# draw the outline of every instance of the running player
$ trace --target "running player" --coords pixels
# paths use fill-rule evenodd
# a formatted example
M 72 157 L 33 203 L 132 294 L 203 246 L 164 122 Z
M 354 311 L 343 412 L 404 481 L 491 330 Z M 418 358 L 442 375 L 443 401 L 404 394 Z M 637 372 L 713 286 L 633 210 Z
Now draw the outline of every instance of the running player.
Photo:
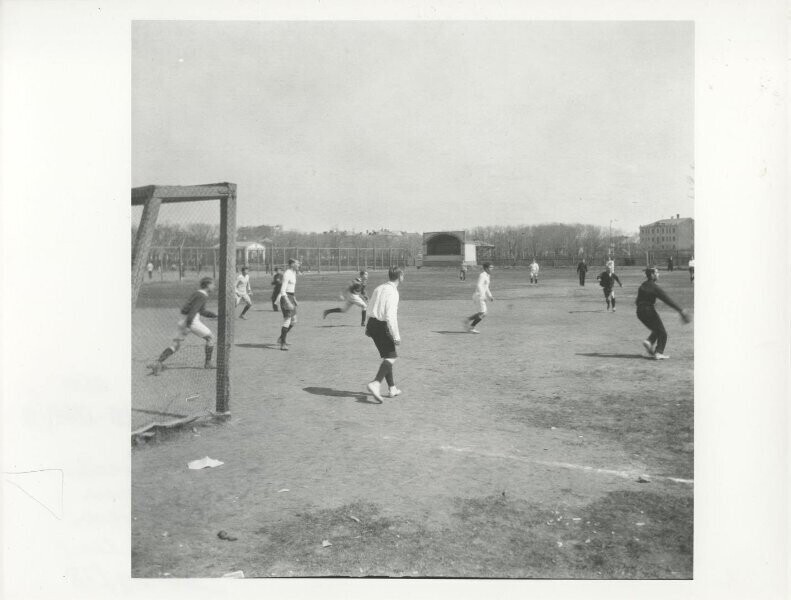
M 280 293 L 283 277 L 280 267 L 275 267 L 273 277 L 271 284 L 273 288 L 271 299 L 273 311 L 277 312 L 279 308 L 276 300 Z
M 288 261 L 288 267 L 284 273 L 281 288 L 275 302 L 279 302 L 284 319 L 281 328 L 281 333 L 277 341 L 280 345 L 281 351 L 288 351 L 288 346 L 286 339 L 287 334 L 297 322 L 297 309 L 298 303 L 295 297 L 296 274 L 300 266 L 300 261 L 291 257 Z
M 639 286 L 636 301 L 636 313 L 638 318 L 651 332 L 648 338 L 642 342 L 649 355 L 658 360 L 670 358 L 664 352 L 668 336 L 662 321 L 655 308 L 655 304 L 657 297 L 680 314 L 683 323 L 689 323 L 691 319 L 687 312 L 670 299 L 664 291 L 660 288 L 656 282 L 658 278 L 658 269 L 650 267 L 645 270 L 647 280 Z
M 476 289 L 473 295 L 473 300 L 477 308 L 477 312 L 462 321 L 465 328 L 468 332 L 476 334 L 481 333 L 474 327 L 486 316 L 487 310 L 486 301 L 495 301 L 490 291 L 490 277 L 493 267 L 490 263 L 486 262 L 482 264 L 483 270 L 479 276 Z
M 163 362 L 178 350 L 181 344 L 191 332 L 205 340 L 205 357 L 204 368 L 211 368 L 211 361 L 214 344 L 214 337 L 208 327 L 201 322 L 200 317 L 217 318 L 217 314 L 204 309 L 209 295 L 215 288 L 214 280 L 210 277 L 205 277 L 200 280 L 200 288 L 193 293 L 181 309 L 182 318 L 178 321 L 176 334 L 173 339 L 173 343 L 163 351 L 157 361 L 148 365 L 154 375 L 158 375 L 164 367 Z
M 615 306 L 616 304 L 614 292 L 614 285 L 617 281 L 619 287 L 622 287 L 620 280 L 611 267 L 608 266 L 606 271 L 603 272 L 596 277 L 603 290 L 608 312 L 612 303 L 612 310 L 614 313 L 616 309 Z
M 342 297 L 345 301 L 345 307 L 329 309 L 323 311 L 323 318 L 326 319 L 327 315 L 334 313 L 345 313 L 353 306 L 359 306 L 362 310 L 362 325 L 365 325 L 366 312 L 367 306 L 364 294 L 368 278 L 368 274 L 366 270 L 361 270 L 358 277 L 356 277 L 348 288 L 343 292 Z
M 468 269 L 468 267 L 466 263 L 462 262 L 460 266 L 459 277 L 460 281 L 466 281 L 466 277 Z
M 530 280 L 531 284 L 538 284 L 539 266 L 534 257 L 533 262 L 529 265 L 530 271 Z
M 236 299 L 236 306 L 238 306 L 240 302 L 244 302 L 245 306 L 239 316 L 240 319 L 247 319 L 245 315 L 252 305 L 251 295 L 252 291 L 249 279 L 249 270 L 247 266 L 243 266 L 241 269 L 241 273 L 238 275 L 235 287 Z
M 398 286 L 404 280 L 404 273 L 403 269 L 391 266 L 388 272 L 389 281 L 376 287 L 371 295 L 369 306 L 371 315 L 366 325 L 366 335 L 372 338 L 382 359 L 374 380 L 367 384 L 367 389 L 378 400 L 382 402 L 381 383 L 384 379 L 389 387 L 389 396 L 393 398 L 402 393 L 394 384 L 393 367 L 397 357 L 396 347 L 401 344 L 397 318 L 399 298 Z

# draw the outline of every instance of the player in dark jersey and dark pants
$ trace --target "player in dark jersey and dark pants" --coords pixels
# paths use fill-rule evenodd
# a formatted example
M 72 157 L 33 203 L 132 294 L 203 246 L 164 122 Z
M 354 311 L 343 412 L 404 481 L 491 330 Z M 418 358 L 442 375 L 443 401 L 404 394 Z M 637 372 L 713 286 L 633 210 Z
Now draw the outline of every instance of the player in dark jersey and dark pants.
M 164 350 L 157 361 L 148 365 L 154 375 L 158 375 L 164 367 L 163 362 L 179 349 L 182 341 L 191 333 L 205 339 L 205 359 L 204 368 L 210 368 L 214 344 L 214 338 L 212 332 L 201 322 L 200 317 L 217 318 L 216 314 L 204 308 L 209 295 L 215 288 L 214 280 L 208 276 L 200 280 L 200 289 L 195 291 L 181 309 L 182 318 L 178 321 L 178 330 L 173 340 L 173 344 Z
M 275 267 L 274 272 L 273 278 L 271 284 L 273 288 L 271 299 L 273 311 L 277 312 L 279 309 L 276 300 L 279 295 L 282 284 L 283 276 L 280 267 Z
M 602 287 L 608 310 L 610 309 L 610 305 L 612 305 L 612 311 L 615 312 L 616 308 L 615 309 L 616 302 L 613 289 L 616 282 L 618 283 L 619 287 L 623 287 L 617 275 L 614 274 L 612 267 L 608 267 L 607 270 L 598 275 L 597 279 Z
M 579 277 L 579 282 L 580 286 L 584 286 L 585 284 L 586 275 L 588 268 L 584 259 L 582 259 L 578 264 L 576 269 Z
M 688 324 L 691 320 L 687 312 L 670 299 L 667 295 L 657 284 L 658 272 L 657 268 L 649 268 L 645 270 L 647 280 L 639 286 L 636 302 L 636 313 L 638 318 L 645 326 L 651 330 L 651 334 L 647 340 L 643 341 L 643 345 L 651 356 L 657 359 L 668 359 L 664 352 L 668 336 L 662 321 L 655 308 L 655 304 L 657 297 L 680 314 L 683 322 Z

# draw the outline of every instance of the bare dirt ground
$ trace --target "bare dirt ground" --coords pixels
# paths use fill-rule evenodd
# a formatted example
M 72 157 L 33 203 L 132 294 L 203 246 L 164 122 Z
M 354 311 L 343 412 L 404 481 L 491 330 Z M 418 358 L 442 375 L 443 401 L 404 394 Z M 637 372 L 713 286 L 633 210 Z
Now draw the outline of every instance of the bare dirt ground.
M 372 341 L 364 335 L 358 309 L 322 320 L 321 310 L 339 305 L 338 294 L 352 274 L 311 274 L 298 279 L 299 322 L 289 335 L 290 352 L 280 352 L 276 345 L 281 319 L 270 307 L 268 279 L 259 279 L 248 321 L 237 320 L 232 373 L 232 418 L 224 424 L 206 424 L 132 450 L 132 575 L 136 577 L 214 577 L 240 569 L 248 577 L 293 576 L 354 576 L 683 579 L 692 577 L 693 501 L 693 325 L 682 326 L 673 310 L 659 307 L 669 333 L 668 362 L 645 359 L 641 343 L 648 333 L 634 314 L 634 296 L 643 276 L 637 268 L 618 271 L 625 287 L 616 289 L 617 312 L 606 312 L 601 290 L 592 278 L 581 288 L 572 270 L 549 271 L 532 287 L 526 270 L 495 270 L 492 280 L 493 304 L 477 335 L 462 332 L 461 317 L 472 313 L 476 272 L 460 283 L 454 271 L 409 270 L 402 286 L 399 319 L 403 339 L 394 373 L 403 395 L 379 404 L 363 390 L 380 363 Z M 659 282 L 681 306 L 693 307 L 693 289 L 685 272 L 663 273 Z M 148 290 L 147 307 L 178 306 L 192 286 Z M 206 456 L 225 462 L 221 467 L 190 471 L 187 462 Z M 386 277 L 381 271 L 371 273 L 370 290 Z M 174 371 L 167 370 L 158 379 L 164 387 Z M 236 540 L 218 539 L 220 530 Z

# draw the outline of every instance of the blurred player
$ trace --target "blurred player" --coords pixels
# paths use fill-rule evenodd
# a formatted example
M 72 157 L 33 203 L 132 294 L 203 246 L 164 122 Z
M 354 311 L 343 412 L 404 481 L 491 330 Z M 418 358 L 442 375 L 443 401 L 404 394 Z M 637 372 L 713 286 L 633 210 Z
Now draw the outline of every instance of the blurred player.
M 163 362 L 178 350 L 181 344 L 186 338 L 191 333 L 205 339 L 205 359 L 204 368 L 210 368 L 214 344 L 214 337 L 208 327 L 201 322 L 200 317 L 217 318 L 216 314 L 205 309 L 209 294 L 216 288 L 212 277 L 205 277 L 200 280 L 200 288 L 193 293 L 181 309 L 182 318 L 178 321 L 176 334 L 171 345 L 163 351 L 157 361 L 148 365 L 154 375 L 158 375 L 164 367 Z
M 372 294 L 368 305 L 370 314 L 366 328 L 366 335 L 372 338 L 381 357 L 382 361 L 373 381 L 367 384 L 367 388 L 377 400 L 382 401 L 381 383 L 384 379 L 389 387 L 389 397 L 395 397 L 402 393 L 394 384 L 393 366 L 397 358 L 396 346 L 400 345 L 401 341 L 398 325 L 397 315 L 399 299 L 398 285 L 404 280 L 404 271 L 400 268 L 391 266 L 388 272 L 389 281 L 376 287 Z
M 460 266 L 459 277 L 460 281 L 466 281 L 466 278 L 468 267 L 463 261 Z
M 288 345 L 286 339 L 288 333 L 294 326 L 297 322 L 297 309 L 298 303 L 295 297 L 295 289 L 297 272 L 300 267 L 300 261 L 292 258 L 288 260 L 288 267 L 283 276 L 281 288 L 275 300 L 275 304 L 279 302 L 284 319 L 281 328 L 281 333 L 277 341 L 280 345 L 280 349 L 284 351 L 288 350 Z
M 275 267 L 273 277 L 271 284 L 273 288 L 271 299 L 273 311 L 277 312 L 279 308 L 276 300 L 280 293 L 283 277 L 280 267 Z
M 149 261 L 147 264 L 146 268 L 150 281 L 153 277 L 153 273 L 154 267 L 153 263 Z
M 236 306 L 238 306 L 240 302 L 244 302 L 245 306 L 239 316 L 240 319 L 247 319 L 245 315 L 252 305 L 251 294 L 252 296 L 252 291 L 249 279 L 249 267 L 243 266 L 240 273 L 237 278 L 235 286 L 236 300 Z
M 585 284 L 586 275 L 588 268 L 586 264 L 585 259 L 582 259 L 578 264 L 576 270 L 578 274 L 579 278 L 579 282 L 580 286 L 584 286 Z
M 615 263 L 612 257 L 608 256 L 608 258 L 605 264 L 605 268 L 607 269 L 611 269 L 614 274 L 615 268 Z
M 612 304 L 612 311 L 615 312 L 616 308 L 615 309 L 616 302 L 614 292 L 614 285 L 617 281 L 619 287 L 623 287 L 617 275 L 613 272 L 612 267 L 607 267 L 607 270 L 596 277 L 603 290 L 608 312 Z
M 479 276 L 476 289 L 473 295 L 473 300 L 477 308 L 477 312 L 463 320 L 464 327 L 468 332 L 476 334 L 481 333 L 474 327 L 486 316 L 487 310 L 486 301 L 495 301 L 490 291 L 490 277 L 493 267 L 490 263 L 486 262 L 482 264 L 483 270 Z
M 366 314 L 367 306 L 366 302 L 365 289 L 368 278 L 368 271 L 362 270 L 347 289 L 343 293 L 343 298 L 345 301 L 345 307 L 329 309 L 323 311 L 323 318 L 326 319 L 327 315 L 334 313 L 345 313 L 353 306 L 359 306 L 362 311 L 362 325 L 365 325 Z
M 657 297 L 680 314 L 683 323 L 689 323 L 691 319 L 686 311 L 672 301 L 656 282 L 658 278 L 658 270 L 654 267 L 650 267 L 645 270 L 647 280 L 639 286 L 636 301 L 636 313 L 638 318 L 651 332 L 650 336 L 643 341 L 643 345 L 649 354 L 657 360 L 670 358 L 664 352 L 668 336 L 662 321 L 655 308 L 655 304 Z
M 534 258 L 532 262 L 529 266 L 530 270 L 530 284 L 538 284 L 539 268 L 538 264 Z
M 691 282 L 694 282 L 695 272 L 695 260 L 693 255 L 689 260 L 688 267 Z

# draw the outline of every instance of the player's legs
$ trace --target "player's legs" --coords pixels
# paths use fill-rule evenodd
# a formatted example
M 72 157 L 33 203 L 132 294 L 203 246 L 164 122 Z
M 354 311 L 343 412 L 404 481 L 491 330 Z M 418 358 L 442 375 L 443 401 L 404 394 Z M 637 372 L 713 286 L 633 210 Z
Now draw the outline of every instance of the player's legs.
M 611 289 L 609 288 L 604 288 L 603 291 L 607 307 L 608 311 L 610 307 L 610 299 Z
M 662 321 L 654 307 L 650 306 L 640 306 L 637 311 L 638 318 L 651 332 L 647 340 L 652 347 L 655 343 L 654 354 L 663 355 L 667 340 L 667 334 Z
M 251 308 L 253 304 L 249 294 L 245 293 L 237 296 L 237 307 L 240 301 L 244 302 L 245 305 L 239 317 L 239 318 L 246 319 L 245 315 L 250 308 Z
M 401 393 L 395 386 L 393 374 L 393 366 L 397 356 L 396 346 L 388 330 L 387 323 L 373 318 L 368 321 L 366 333 L 372 338 L 382 359 L 378 370 L 373 380 L 367 384 L 367 388 L 374 396 L 377 400 L 382 401 L 381 390 L 381 384 L 383 380 L 386 381 L 390 389 L 390 396 L 393 397 Z
M 615 312 L 616 308 L 616 300 L 614 292 L 614 288 L 610 293 L 610 299 L 612 307 L 612 311 Z

